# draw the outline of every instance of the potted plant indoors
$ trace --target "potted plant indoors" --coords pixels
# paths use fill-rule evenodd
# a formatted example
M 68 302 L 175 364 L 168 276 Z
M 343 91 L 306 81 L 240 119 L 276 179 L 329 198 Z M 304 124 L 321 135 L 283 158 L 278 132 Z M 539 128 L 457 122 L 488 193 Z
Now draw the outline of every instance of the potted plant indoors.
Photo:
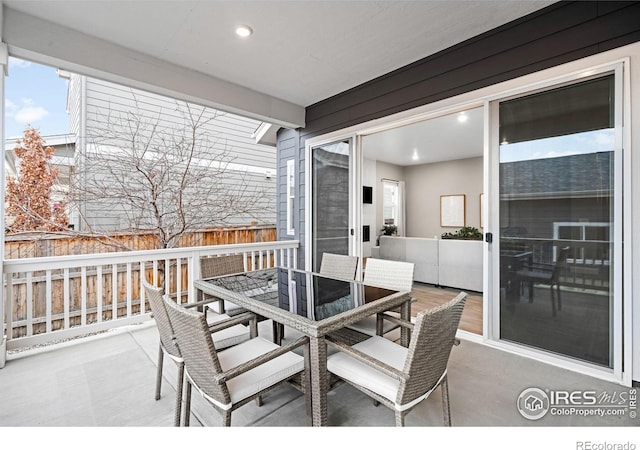
M 397 226 L 393 224 L 386 224 L 381 228 L 380 232 L 381 231 L 383 235 L 388 236 L 394 235 L 397 231 Z
M 459 230 L 453 233 L 448 232 L 442 234 L 441 239 L 450 239 L 473 240 L 482 240 L 483 236 L 482 232 L 480 232 L 477 228 L 473 227 L 464 227 Z

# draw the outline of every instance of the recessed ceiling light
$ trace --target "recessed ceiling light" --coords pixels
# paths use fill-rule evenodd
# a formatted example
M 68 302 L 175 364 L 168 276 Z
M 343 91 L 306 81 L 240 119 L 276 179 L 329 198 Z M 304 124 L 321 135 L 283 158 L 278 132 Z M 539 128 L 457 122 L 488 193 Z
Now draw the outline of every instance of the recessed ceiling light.
M 412 161 L 413 160 L 415 161 L 419 159 L 419 157 L 417 151 L 418 150 L 414 150 L 412 157 Z
M 468 121 L 468 117 L 465 112 L 463 112 L 458 115 L 458 120 L 460 123 L 464 123 Z
M 245 38 L 250 36 L 254 33 L 253 32 L 252 28 L 247 25 L 241 25 L 237 27 L 235 31 L 238 36 Z

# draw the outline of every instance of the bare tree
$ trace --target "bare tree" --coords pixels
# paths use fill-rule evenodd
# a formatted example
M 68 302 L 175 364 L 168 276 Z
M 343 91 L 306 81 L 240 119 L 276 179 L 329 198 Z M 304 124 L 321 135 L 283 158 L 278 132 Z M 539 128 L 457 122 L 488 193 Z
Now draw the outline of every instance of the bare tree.
M 266 188 L 264 176 L 252 173 L 233 163 L 233 158 L 225 139 L 208 131 L 207 125 L 223 112 L 182 102 L 175 102 L 175 111 L 169 111 L 172 120 L 167 120 L 162 111 L 155 114 L 143 113 L 137 102 L 131 111 L 116 111 L 111 108 L 95 121 L 96 125 L 87 132 L 85 153 L 72 178 L 71 196 L 73 204 L 82 212 L 82 204 L 98 205 L 106 211 L 115 212 L 127 222 L 124 228 L 156 231 L 160 248 L 175 247 L 181 236 L 200 229 L 241 222 L 247 223 L 261 213 L 273 207 Z M 91 228 L 89 221 L 84 219 L 85 227 Z M 98 235 L 103 230 L 91 230 Z

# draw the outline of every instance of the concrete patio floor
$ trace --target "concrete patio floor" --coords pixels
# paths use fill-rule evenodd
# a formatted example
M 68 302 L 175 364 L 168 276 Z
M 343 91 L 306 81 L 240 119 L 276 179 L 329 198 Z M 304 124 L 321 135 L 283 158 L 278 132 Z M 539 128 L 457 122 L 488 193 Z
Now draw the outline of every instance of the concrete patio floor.
M 153 399 L 158 343 L 158 333 L 152 321 L 95 336 L 11 355 L 5 368 L 0 370 L 0 426 L 9 427 L 44 427 L 172 427 L 177 369 L 173 362 L 165 358 L 163 396 L 158 402 Z M 532 421 L 521 416 L 516 407 L 517 398 L 524 389 L 532 387 L 553 390 L 590 390 L 609 393 L 629 393 L 628 388 L 538 362 L 479 344 L 463 340 L 461 345 L 453 349 L 449 367 L 449 384 L 453 427 L 545 427 L 599 427 L 632 427 L 640 425 L 640 421 L 626 415 L 605 417 L 573 415 L 557 416 L 548 414 L 540 420 Z M 308 425 L 304 396 L 293 387 L 285 386 L 265 395 L 262 408 L 251 402 L 233 413 L 232 427 L 304 427 Z M 329 393 L 329 425 L 335 427 L 393 427 L 394 414 L 384 406 L 374 407 L 371 400 L 346 384 L 341 384 Z M 406 421 L 408 427 L 443 427 L 440 391 L 436 390 L 434 394 L 408 414 Z M 191 427 L 220 426 L 221 419 L 218 413 L 197 395 L 193 395 Z M 260 323 L 260 335 L 270 336 L 271 325 L 266 321 Z M 294 338 L 296 334 L 288 329 L 285 340 Z M 615 436 L 625 436 L 618 428 Z

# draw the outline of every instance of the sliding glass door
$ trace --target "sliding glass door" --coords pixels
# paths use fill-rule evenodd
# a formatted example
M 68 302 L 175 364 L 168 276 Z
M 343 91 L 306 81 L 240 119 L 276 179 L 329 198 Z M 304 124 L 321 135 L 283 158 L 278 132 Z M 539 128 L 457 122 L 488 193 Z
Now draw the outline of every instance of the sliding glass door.
M 621 228 L 616 210 L 620 204 L 619 182 L 621 149 L 615 74 L 605 74 L 502 101 L 497 106 L 499 117 L 499 339 L 610 368 L 614 368 L 614 335 L 621 332 L 614 324 L 614 309 L 620 308 L 621 296 L 615 274 L 622 270 L 616 250 Z
M 352 139 L 312 147 L 310 152 L 311 174 L 311 246 L 311 270 L 319 273 L 322 256 L 325 252 L 348 255 L 352 246 L 353 233 L 352 218 L 352 153 Z

